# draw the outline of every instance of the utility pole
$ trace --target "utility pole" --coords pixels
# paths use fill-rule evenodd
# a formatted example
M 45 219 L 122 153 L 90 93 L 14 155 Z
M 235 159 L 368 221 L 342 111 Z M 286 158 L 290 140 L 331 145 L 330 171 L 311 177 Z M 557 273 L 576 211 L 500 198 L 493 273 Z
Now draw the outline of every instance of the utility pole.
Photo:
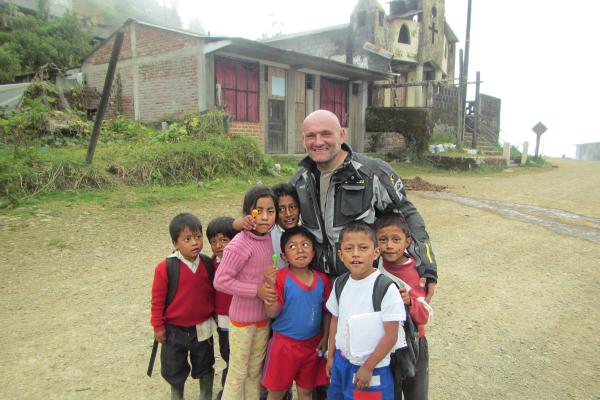
M 96 118 L 92 132 L 86 158 L 86 163 L 91 164 L 92 163 L 99 135 L 102 122 L 108 103 L 118 60 L 123 41 L 124 36 L 123 32 L 119 31 L 115 34 L 115 39 L 109 64 L 102 95 L 99 106 L 97 111 Z
M 480 95 L 480 71 L 477 71 L 476 76 L 476 90 L 475 101 L 474 114 L 475 112 L 474 119 L 474 126 L 472 136 L 472 140 L 471 149 L 477 149 L 477 136 L 479 133 L 480 117 L 481 107 L 480 100 L 481 102 Z
M 457 132 L 456 136 L 457 142 L 457 146 L 460 148 L 462 144 L 464 132 L 464 116 L 463 111 L 465 107 L 463 99 L 463 86 L 467 86 L 463 81 L 463 49 L 459 49 L 459 79 L 458 90 L 457 113 Z
M 468 0 L 467 21 L 466 33 L 465 42 L 465 49 L 461 79 L 464 79 L 464 85 L 462 88 L 462 97 L 461 124 L 464 130 L 466 106 L 467 90 L 469 59 L 470 37 L 471 13 L 471 4 L 472 0 Z M 462 137 L 462 131 L 461 134 Z

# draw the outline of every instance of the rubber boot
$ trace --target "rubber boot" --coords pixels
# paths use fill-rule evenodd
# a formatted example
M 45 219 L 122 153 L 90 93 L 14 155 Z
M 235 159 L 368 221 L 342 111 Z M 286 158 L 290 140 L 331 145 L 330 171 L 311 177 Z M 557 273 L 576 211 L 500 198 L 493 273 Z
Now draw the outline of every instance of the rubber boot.
M 179 387 L 172 385 L 171 386 L 171 400 L 182 400 L 184 399 L 183 395 L 184 389 L 183 391 L 183 387 Z
M 214 370 L 213 370 L 199 377 L 199 384 L 200 388 L 199 393 L 199 400 L 212 400 L 213 385 L 214 377 Z

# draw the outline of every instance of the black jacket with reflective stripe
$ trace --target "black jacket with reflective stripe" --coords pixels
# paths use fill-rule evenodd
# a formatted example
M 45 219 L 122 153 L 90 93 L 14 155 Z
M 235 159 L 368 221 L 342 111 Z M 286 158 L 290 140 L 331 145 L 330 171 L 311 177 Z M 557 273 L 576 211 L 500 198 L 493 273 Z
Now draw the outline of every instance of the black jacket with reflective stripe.
M 388 163 L 380 159 L 373 158 L 359 153 L 354 153 L 348 145 L 343 143 L 341 148 L 349 153 L 342 165 L 331 175 L 325 210 L 321 211 L 319 183 L 320 173 L 314 161 L 307 157 L 301 161 L 299 170 L 295 173 L 290 182 L 296 188 L 299 197 L 302 225 L 314 234 L 319 244 L 315 257 L 315 268 L 330 275 L 338 276 L 347 271 L 337 255 L 339 233 L 349 222 L 362 221 L 372 225 L 381 214 L 391 212 L 401 214 L 407 220 L 413 239 L 409 252 L 415 257 L 420 275 L 437 282 L 437 271 L 435 259 L 425 227 L 424 221 L 414 206 L 406 197 L 404 187 L 400 178 Z

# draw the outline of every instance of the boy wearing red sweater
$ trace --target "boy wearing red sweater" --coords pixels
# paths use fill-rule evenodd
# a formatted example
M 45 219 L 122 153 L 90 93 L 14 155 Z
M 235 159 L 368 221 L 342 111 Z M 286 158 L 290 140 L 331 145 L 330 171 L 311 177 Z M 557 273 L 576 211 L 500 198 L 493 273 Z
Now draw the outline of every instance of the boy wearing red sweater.
M 177 289 L 171 302 L 166 305 L 169 286 L 169 276 L 166 258 L 156 266 L 152 289 L 151 323 L 154 329 L 154 338 L 161 343 L 161 375 L 171 386 L 172 399 L 183 399 L 184 384 L 190 371 L 193 379 L 200 379 L 200 400 L 211 400 L 214 374 L 214 356 L 212 336 L 214 305 L 214 290 L 207 267 L 200 256 L 203 244 L 201 223 L 196 216 L 185 212 L 174 217 L 169 226 L 170 235 L 176 251 L 167 258 L 175 257 L 179 262 L 179 273 Z M 188 353 L 191 367 L 188 362 Z
M 222 373 L 221 379 L 222 387 L 224 387 L 227 375 L 228 369 L 230 351 L 229 344 L 229 310 L 232 300 L 232 296 L 226 293 L 215 290 L 215 312 L 217 316 L 217 329 L 220 354 L 226 366 Z M 206 235 L 209 241 L 213 254 L 212 261 L 216 271 L 218 270 L 223 254 L 225 248 L 237 233 L 233 226 L 234 219 L 231 217 L 217 217 L 210 222 L 206 230 Z M 221 400 L 222 390 L 217 394 L 217 400 Z
M 419 336 L 419 350 L 414 377 L 408 377 L 401 380 L 394 377 L 395 399 L 416 400 L 426 400 L 428 396 L 428 347 L 425 335 L 425 326 L 433 310 L 425 300 L 425 289 L 419 285 L 419 274 L 415 266 L 416 261 L 408 253 L 406 249 L 412 241 L 407 224 L 403 217 L 393 214 L 379 217 L 375 224 L 376 235 L 381 252 L 381 260 L 379 266 L 379 270 L 399 284 L 400 292 L 404 304 L 408 306 L 410 316 L 418 328 Z

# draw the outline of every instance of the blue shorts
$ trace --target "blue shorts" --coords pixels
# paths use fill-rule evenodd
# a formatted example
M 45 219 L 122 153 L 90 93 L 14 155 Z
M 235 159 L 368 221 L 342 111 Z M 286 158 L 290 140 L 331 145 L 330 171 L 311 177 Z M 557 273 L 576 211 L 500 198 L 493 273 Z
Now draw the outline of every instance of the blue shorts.
M 342 356 L 339 350 L 336 350 L 331 375 L 331 380 L 327 394 L 327 400 L 351 400 L 356 399 L 379 400 L 394 400 L 394 390 L 392 374 L 389 366 L 374 369 L 372 377 L 372 386 L 365 390 L 355 390 L 353 381 L 354 376 L 360 367 L 349 362 L 346 358 Z

